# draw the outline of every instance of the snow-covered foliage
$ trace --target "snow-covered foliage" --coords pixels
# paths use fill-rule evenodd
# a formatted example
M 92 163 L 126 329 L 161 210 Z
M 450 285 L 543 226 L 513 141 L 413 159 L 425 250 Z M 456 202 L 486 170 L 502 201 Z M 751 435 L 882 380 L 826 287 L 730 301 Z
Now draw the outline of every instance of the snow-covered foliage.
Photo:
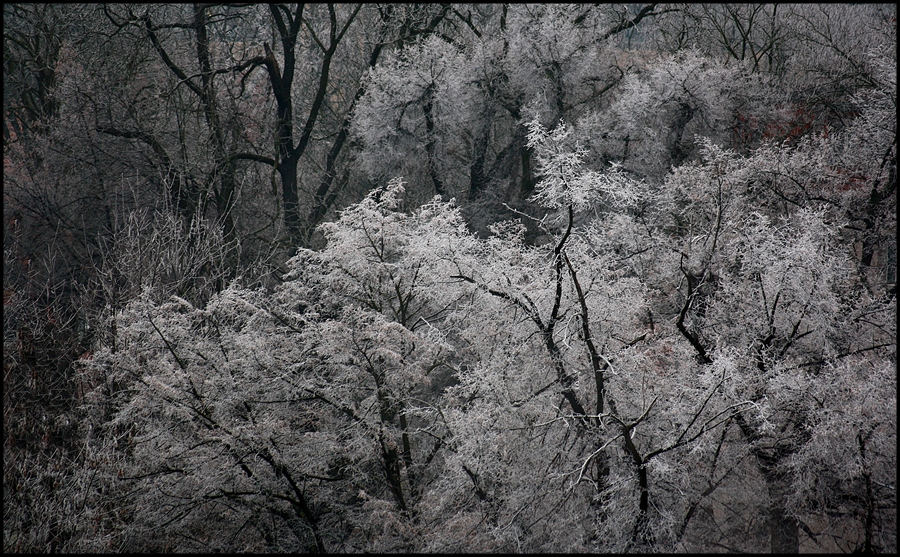
M 262 274 L 231 280 L 227 263 L 243 255 L 241 241 L 196 216 L 192 228 L 166 216 L 148 233 L 136 216 L 119 236 L 116 265 L 103 267 L 105 284 L 128 302 L 107 308 L 114 322 L 77 363 L 84 468 L 59 480 L 68 496 L 66 527 L 78 532 L 80 549 L 97 551 L 286 552 L 651 552 L 896 550 L 896 58 L 889 20 L 869 19 L 873 37 L 828 19 L 828 14 L 859 14 L 863 8 L 790 7 L 783 26 L 774 6 L 448 5 L 367 6 L 358 13 L 380 36 L 353 27 L 348 42 L 376 47 L 363 83 L 349 81 L 344 50 L 330 71 L 347 73 L 317 96 L 336 139 L 323 183 L 312 159 L 328 150 L 311 121 L 304 156 L 272 158 L 271 186 L 287 160 L 299 168 L 299 189 L 320 187 L 322 207 L 360 193 L 317 227 L 316 242 L 294 248 L 277 280 L 260 287 Z M 256 18 L 304 39 L 314 55 L 295 62 L 310 80 L 329 56 L 323 40 L 353 8 L 318 5 L 305 11 L 267 6 Z M 271 161 L 255 148 L 218 153 L 208 172 Z M 266 43 L 266 54 L 228 72 L 275 71 L 290 62 Z M 802 65 L 835 74 L 790 76 L 789 83 L 815 85 L 817 93 L 784 87 L 779 79 Z M 802 44 L 830 49 L 823 61 L 794 60 L 787 49 Z M 637 28 L 642 18 L 666 17 L 657 37 Z M 280 115 L 295 121 L 301 110 L 278 91 Z M 231 82 L 229 110 L 239 111 L 243 81 Z M 154 151 L 161 139 L 118 130 Z M 45 480 L 23 476 L 9 485 L 34 490 Z M 203 73 L 180 84 L 187 94 L 198 94 Z M 492 204 L 504 208 L 479 220 L 472 215 Z M 753 16 L 741 38 L 731 26 Z M 23 297 L 12 291 L 10 308 L 19 310 Z M 824 115 L 833 95 L 845 104 Z M 244 6 L 227 6 L 237 22 Z M 213 121 L 214 102 L 200 115 Z M 829 85 L 853 88 L 837 96 Z
M 639 199 L 640 193 L 638 185 L 616 165 L 601 173 L 583 168 L 586 149 L 577 143 L 573 147 L 569 139 L 571 132 L 563 121 L 552 131 L 545 130 L 537 119 L 528 123 L 528 147 L 534 150 L 541 174 L 533 200 L 548 208 L 571 207 L 575 210 L 580 211 L 594 207 L 602 201 L 607 205 L 621 209 L 631 206 Z
M 539 165 L 535 198 L 546 206 L 569 211 L 568 226 L 543 247 L 525 245 L 521 224 L 497 223 L 490 238 L 479 239 L 467 230 L 457 207 L 440 199 L 403 211 L 404 182 L 395 179 L 321 228 L 328 244 L 320 251 L 302 250 L 289 262 L 284 284 L 270 294 L 233 285 L 199 308 L 179 298 L 160 304 L 143 294 L 119 316 L 117 350 L 98 353 L 93 365 L 104 367 L 117 388 L 115 418 L 104 427 L 127 432 L 128 468 L 122 474 L 136 489 L 134 543 L 161 544 L 176 532 L 197 549 L 236 547 L 261 550 L 295 547 L 365 551 L 407 550 L 628 551 L 643 548 L 700 548 L 712 531 L 691 518 L 737 497 L 748 485 L 770 490 L 772 502 L 748 501 L 755 513 L 785 513 L 799 522 L 831 493 L 809 483 L 809 473 L 829 466 L 826 438 L 857 439 L 858 466 L 830 470 L 837 481 L 890 483 L 872 456 L 890 457 L 886 443 L 895 436 L 895 413 L 860 383 L 862 376 L 887 382 L 885 359 L 849 357 L 889 346 L 887 308 L 875 301 L 860 307 L 852 261 L 823 209 L 752 205 L 762 194 L 753 185 L 774 163 L 806 149 L 767 146 L 744 158 L 706 141 L 702 161 L 679 168 L 667 181 L 667 194 L 649 204 L 646 189 L 620 171 L 588 171 L 564 124 L 549 133 L 534 121 L 529 139 Z M 849 408 L 825 386 L 842 382 L 863 398 Z M 859 500 L 860 513 L 891 496 L 889 491 L 869 489 Z M 606 207 L 587 225 L 573 226 L 572 213 Z M 750 535 L 724 521 L 720 526 L 730 536 Z M 871 370 L 854 380 L 850 360 Z M 839 401 L 850 421 L 834 422 Z M 879 314 L 875 328 L 861 316 Z

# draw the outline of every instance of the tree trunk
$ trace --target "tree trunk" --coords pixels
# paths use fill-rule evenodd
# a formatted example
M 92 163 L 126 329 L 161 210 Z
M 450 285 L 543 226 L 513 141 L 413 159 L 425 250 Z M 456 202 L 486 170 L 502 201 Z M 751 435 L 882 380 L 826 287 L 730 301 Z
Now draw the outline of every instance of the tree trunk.
M 771 474 L 766 477 L 770 500 L 768 522 L 768 528 L 770 536 L 770 549 L 773 554 L 794 554 L 799 553 L 799 525 L 797 520 L 788 513 L 786 497 L 790 486 L 784 476 Z
M 425 94 L 426 96 L 423 110 L 425 118 L 427 134 L 428 134 L 425 147 L 428 155 L 428 170 L 437 194 L 442 196 L 446 196 L 446 189 L 436 170 L 434 129 L 435 127 L 432 109 L 433 109 L 433 90 L 429 87 Z
M 299 205 L 297 183 L 297 171 L 298 157 L 291 157 L 286 159 L 282 159 L 278 166 L 278 171 L 281 178 L 282 186 L 282 196 L 284 215 L 284 221 L 291 237 L 299 239 L 302 235 L 300 218 L 299 213 Z
M 765 481 L 769 497 L 767 524 L 770 540 L 770 548 L 773 553 L 799 553 L 799 522 L 790 515 L 787 505 L 787 496 L 790 491 L 790 478 L 781 473 L 777 469 L 779 465 L 792 451 L 786 447 L 763 447 L 751 445 L 751 453 L 755 458 L 757 466 Z M 758 443 L 762 436 L 752 428 L 741 414 L 737 414 L 735 420 L 747 441 L 751 443 Z
M 468 196 L 470 200 L 476 200 L 484 191 L 487 184 L 487 177 L 485 176 L 484 167 L 491 129 L 491 125 L 494 115 L 494 109 L 492 104 L 486 103 L 482 111 L 481 118 L 482 125 L 474 142 L 473 162 L 470 166 L 470 184 Z

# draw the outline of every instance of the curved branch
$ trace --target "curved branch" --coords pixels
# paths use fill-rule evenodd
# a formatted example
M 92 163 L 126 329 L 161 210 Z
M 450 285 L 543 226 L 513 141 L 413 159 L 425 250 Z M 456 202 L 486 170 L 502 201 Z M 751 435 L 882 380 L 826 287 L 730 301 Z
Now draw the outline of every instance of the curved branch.
M 261 163 L 277 168 L 277 163 L 273 158 L 251 153 L 236 153 L 228 156 L 224 163 L 227 164 L 237 160 L 248 160 Z
M 155 28 L 152 23 L 148 12 L 143 17 L 147 34 L 154 48 L 157 52 L 166 66 L 184 83 L 195 93 L 202 98 L 204 94 L 200 87 L 191 81 L 190 77 L 179 67 L 175 64 L 164 49 L 155 32 Z

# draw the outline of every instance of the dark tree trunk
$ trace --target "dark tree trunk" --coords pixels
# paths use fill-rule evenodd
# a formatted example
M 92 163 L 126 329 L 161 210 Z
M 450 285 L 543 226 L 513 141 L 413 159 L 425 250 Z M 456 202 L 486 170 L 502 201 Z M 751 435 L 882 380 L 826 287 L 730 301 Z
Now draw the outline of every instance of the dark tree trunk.
M 470 176 L 469 199 L 474 200 L 481 196 L 486 188 L 488 179 L 485 175 L 484 168 L 486 156 L 490 138 L 491 126 L 494 115 L 494 108 L 489 102 L 482 111 L 481 118 L 482 125 L 475 140 L 473 155 L 473 161 L 470 167 Z
M 770 499 L 770 504 L 768 520 L 768 527 L 770 535 L 770 549 L 773 554 L 794 554 L 799 553 L 799 522 L 788 513 L 786 497 L 789 487 L 787 479 L 780 475 L 768 474 L 766 478 Z
M 437 194 L 442 196 L 446 195 L 446 189 L 436 170 L 435 157 L 434 151 L 435 147 L 434 131 L 435 125 L 433 115 L 433 92 L 430 87 L 426 94 L 425 102 L 423 106 L 423 110 L 426 124 L 426 130 L 428 135 L 425 146 L 428 156 L 428 170 Z
M 282 196 L 284 216 L 284 221 L 287 228 L 292 237 L 297 238 L 301 237 L 301 224 L 299 216 L 299 205 L 297 183 L 297 166 L 298 160 L 295 156 L 290 158 L 281 160 L 278 166 L 278 171 L 281 178 L 282 188 Z

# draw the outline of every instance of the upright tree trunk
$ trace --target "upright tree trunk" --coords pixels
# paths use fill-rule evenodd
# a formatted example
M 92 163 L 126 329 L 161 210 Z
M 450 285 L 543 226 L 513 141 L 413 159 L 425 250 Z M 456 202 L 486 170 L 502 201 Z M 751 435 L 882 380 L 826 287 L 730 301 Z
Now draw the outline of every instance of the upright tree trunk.
M 482 125 L 475 140 L 473 148 L 473 161 L 470 167 L 470 184 L 468 196 L 470 200 L 474 200 L 481 196 L 485 189 L 487 184 L 487 177 L 485 176 L 484 167 L 486 156 L 494 114 L 494 109 L 493 104 L 487 101 L 482 111 L 481 118 Z
M 766 474 L 766 481 L 770 497 L 769 514 L 767 519 L 770 538 L 770 549 L 773 554 L 794 554 L 799 553 L 799 525 L 797 520 L 788 513 L 787 506 L 787 494 L 790 486 L 787 478 L 778 474 Z
M 428 157 L 428 170 L 437 194 L 442 196 L 446 195 L 446 189 L 436 170 L 434 129 L 435 125 L 433 115 L 433 101 L 434 97 L 433 88 L 429 87 L 425 94 L 425 102 L 423 106 L 423 110 L 425 118 L 427 134 L 428 134 L 425 146 Z
M 206 6 L 202 4 L 194 4 L 194 29 L 196 36 L 197 59 L 201 70 L 201 86 L 199 94 L 204 110 L 206 121 L 209 126 L 214 147 L 215 167 L 211 180 L 214 184 L 218 181 L 218 187 L 213 186 L 216 207 L 225 240 L 229 242 L 234 240 L 234 226 L 232 210 L 234 200 L 235 180 L 234 164 L 230 161 L 226 139 L 219 112 L 213 78 L 213 72 L 210 60 L 207 26 Z
M 282 188 L 282 196 L 285 225 L 293 239 L 302 236 L 301 225 L 299 214 L 299 205 L 297 181 L 297 175 L 298 157 L 290 156 L 289 158 L 281 160 L 278 165 L 278 172 L 281 178 Z
M 770 548 L 773 553 L 799 553 L 799 522 L 789 514 L 787 497 L 790 491 L 790 478 L 778 470 L 779 466 L 792 451 L 787 447 L 762 447 L 757 444 L 763 437 L 745 420 L 742 414 L 736 414 L 735 420 L 747 441 L 752 444 L 751 453 L 755 458 L 757 467 L 765 481 L 769 497 L 767 524 L 770 540 Z

